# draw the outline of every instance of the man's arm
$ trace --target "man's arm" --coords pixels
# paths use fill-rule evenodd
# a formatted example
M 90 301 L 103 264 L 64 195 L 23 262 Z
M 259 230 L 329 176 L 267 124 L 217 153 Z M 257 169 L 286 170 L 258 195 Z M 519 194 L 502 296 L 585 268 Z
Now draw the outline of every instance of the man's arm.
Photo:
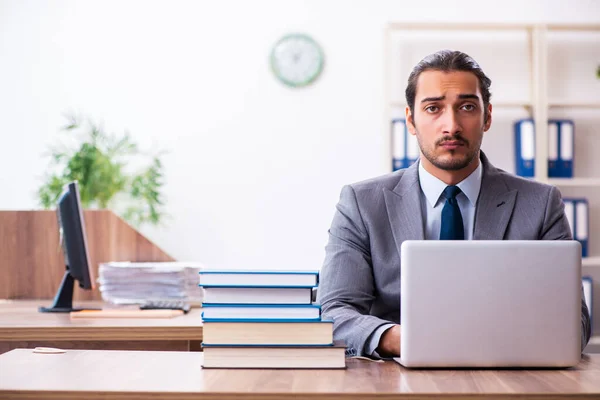
M 320 281 L 317 296 L 322 308 L 323 319 L 334 319 L 334 338 L 346 341 L 347 353 L 360 355 L 365 353 L 365 348 L 371 335 L 381 326 L 391 322 L 369 315 L 370 308 L 375 296 L 375 292 L 369 236 L 360 212 L 355 193 L 353 187 L 345 186 L 342 190 L 330 230 L 325 259 L 320 275 Z
M 549 194 L 543 226 L 540 239 L 545 240 L 571 240 L 572 236 L 567 218 L 564 212 L 564 204 L 560 192 L 556 187 L 552 187 Z M 581 327 L 581 351 L 585 348 L 591 336 L 591 325 L 589 311 L 585 302 L 582 286 Z

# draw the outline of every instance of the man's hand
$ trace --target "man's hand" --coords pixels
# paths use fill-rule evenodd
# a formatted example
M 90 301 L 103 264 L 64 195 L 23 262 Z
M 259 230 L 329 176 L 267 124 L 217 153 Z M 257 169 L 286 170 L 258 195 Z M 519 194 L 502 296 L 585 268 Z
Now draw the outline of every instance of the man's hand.
M 401 327 L 400 325 L 395 325 L 384 332 L 380 338 L 379 345 L 376 350 L 378 354 L 382 357 L 400 357 L 400 349 Z

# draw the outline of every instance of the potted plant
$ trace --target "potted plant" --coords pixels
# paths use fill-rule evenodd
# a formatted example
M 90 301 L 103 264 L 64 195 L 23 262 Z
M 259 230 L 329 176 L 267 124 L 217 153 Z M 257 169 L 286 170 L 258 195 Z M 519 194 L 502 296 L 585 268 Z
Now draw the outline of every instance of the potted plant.
M 59 145 L 51 147 L 49 152 L 50 160 L 44 182 L 37 194 L 41 205 L 45 208 L 54 208 L 65 184 L 74 180 L 78 180 L 82 206 L 86 208 L 110 208 L 131 224 L 137 226 L 147 223 L 159 224 L 165 216 L 162 192 L 164 183 L 163 166 L 161 159 L 162 153 L 151 155 L 142 153 L 127 132 L 120 136 L 106 133 L 102 127 L 89 119 L 85 121 L 75 116 L 68 116 L 68 124 L 61 129 L 64 139 Z M 140 167 L 133 172 L 134 164 Z

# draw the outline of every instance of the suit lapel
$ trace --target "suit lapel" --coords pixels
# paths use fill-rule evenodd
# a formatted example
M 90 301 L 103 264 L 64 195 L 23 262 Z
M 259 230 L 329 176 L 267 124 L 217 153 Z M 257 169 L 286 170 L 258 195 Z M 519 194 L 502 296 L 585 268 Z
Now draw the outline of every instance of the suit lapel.
M 384 188 L 384 198 L 393 236 L 399 253 L 402 242 L 406 240 L 424 240 L 424 234 L 423 218 L 421 210 L 420 193 L 421 190 L 418 181 L 418 161 L 408 168 L 404 173 L 398 184 L 393 191 Z
M 481 152 L 481 160 L 484 168 L 480 193 L 477 203 L 474 232 L 473 237 L 474 240 L 503 240 L 513 211 L 518 190 L 509 190 L 497 169 L 490 164 L 486 156 Z

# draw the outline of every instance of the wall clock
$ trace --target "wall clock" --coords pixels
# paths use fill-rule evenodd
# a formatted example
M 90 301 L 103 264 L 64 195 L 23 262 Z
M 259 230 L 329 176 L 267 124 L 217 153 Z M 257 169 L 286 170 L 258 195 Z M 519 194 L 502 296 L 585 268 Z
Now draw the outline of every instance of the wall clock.
M 284 84 L 291 87 L 301 87 L 306 86 L 314 82 L 322 72 L 324 64 L 324 54 L 319 44 L 308 35 L 295 33 L 282 37 L 273 47 L 270 57 L 271 68 L 276 77 Z

